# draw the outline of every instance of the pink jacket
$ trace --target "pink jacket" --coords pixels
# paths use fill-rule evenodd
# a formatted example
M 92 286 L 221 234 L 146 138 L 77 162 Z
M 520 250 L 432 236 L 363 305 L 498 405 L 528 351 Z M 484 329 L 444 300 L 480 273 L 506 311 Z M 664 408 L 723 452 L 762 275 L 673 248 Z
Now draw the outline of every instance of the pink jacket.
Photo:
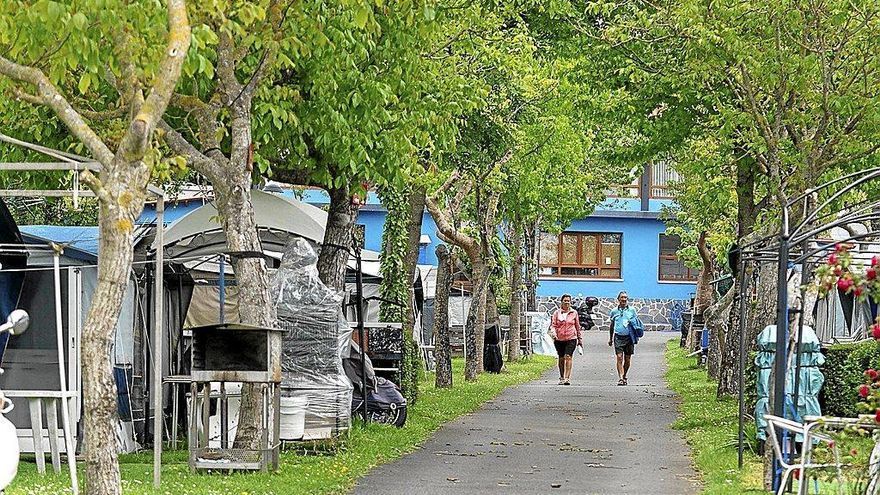
M 567 341 L 576 339 L 579 344 L 582 340 L 581 330 L 577 310 L 570 309 L 567 315 L 565 315 L 563 320 L 559 320 L 562 313 L 562 309 L 558 309 L 551 315 L 551 325 L 556 333 L 556 341 Z

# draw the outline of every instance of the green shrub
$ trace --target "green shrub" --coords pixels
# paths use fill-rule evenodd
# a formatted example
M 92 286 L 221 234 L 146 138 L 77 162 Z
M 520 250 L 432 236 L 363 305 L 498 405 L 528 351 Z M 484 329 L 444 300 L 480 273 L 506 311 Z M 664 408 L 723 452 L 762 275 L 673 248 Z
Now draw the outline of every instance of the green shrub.
M 857 343 L 839 344 L 833 345 L 825 349 L 826 363 L 820 368 L 826 379 L 819 397 L 824 415 L 847 417 L 853 417 L 860 413 L 857 409 L 858 398 L 857 388 L 863 381 L 863 372 L 869 368 L 880 368 L 880 344 L 874 340 Z

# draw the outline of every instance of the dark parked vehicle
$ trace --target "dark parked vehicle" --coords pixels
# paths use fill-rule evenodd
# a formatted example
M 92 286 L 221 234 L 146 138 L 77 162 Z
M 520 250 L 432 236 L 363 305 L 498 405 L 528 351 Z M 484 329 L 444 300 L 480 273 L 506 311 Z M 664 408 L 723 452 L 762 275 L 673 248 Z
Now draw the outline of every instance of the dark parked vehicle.
M 343 359 L 343 365 L 346 375 L 353 384 L 352 405 L 352 414 L 364 418 L 363 403 L 363 383 L 366 382 L 367 396 L 367 413 L 369 421 L 403 427 L 407 417 L 407 402 L 396 384 L 382 377 L 376 376 L 370 357 L 364 355 L 357 344 L 351 342 L 349 348 L 349 356 Z
M 582 331 L 586 331 L 596 326 L 594 321 L 592 319 L 592 311 L 599 303 L 598 298 L 591 296 L 585 298 L 582 304 L 577 309 L 580 324 Z

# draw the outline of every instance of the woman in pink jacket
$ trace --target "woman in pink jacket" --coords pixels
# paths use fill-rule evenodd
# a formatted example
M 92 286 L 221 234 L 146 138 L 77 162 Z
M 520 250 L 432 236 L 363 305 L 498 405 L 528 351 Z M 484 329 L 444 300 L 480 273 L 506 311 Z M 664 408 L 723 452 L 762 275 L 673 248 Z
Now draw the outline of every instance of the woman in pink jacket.
M 570 381 L 572 369 L 572 357 L 577 346 L 582 346 L 582 337 L 578 314 L 571 306 L 571 298 L 570 294 L 564 294 L 561 299 L 561 308 L 552 313 L 550 327 L 558 357 L 558 365 L 560 374 L 559 385 L 570 385 Z

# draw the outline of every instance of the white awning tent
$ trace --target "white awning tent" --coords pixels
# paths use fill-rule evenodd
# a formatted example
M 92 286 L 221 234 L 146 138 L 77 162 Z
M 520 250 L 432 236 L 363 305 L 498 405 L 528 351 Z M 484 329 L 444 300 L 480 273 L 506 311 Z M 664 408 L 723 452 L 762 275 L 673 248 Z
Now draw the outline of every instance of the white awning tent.
M 319 244 L 323 239 L 327 216 L 326 212 L 312 205 L 279 195 L 252 189 L 251 198 L 261 241 L 265 251 L 283 252 L 284 247 L 292 236 L 302 237 Z M 183 216 L 165 229 L 164 241 L 166 257 L 172 258 L 215 255 L 227 251 L 225 234 L 220 223 L 219 212 L 214 202 L 210 202 Z M 154 242 L 153 249 L 157 248 Z

